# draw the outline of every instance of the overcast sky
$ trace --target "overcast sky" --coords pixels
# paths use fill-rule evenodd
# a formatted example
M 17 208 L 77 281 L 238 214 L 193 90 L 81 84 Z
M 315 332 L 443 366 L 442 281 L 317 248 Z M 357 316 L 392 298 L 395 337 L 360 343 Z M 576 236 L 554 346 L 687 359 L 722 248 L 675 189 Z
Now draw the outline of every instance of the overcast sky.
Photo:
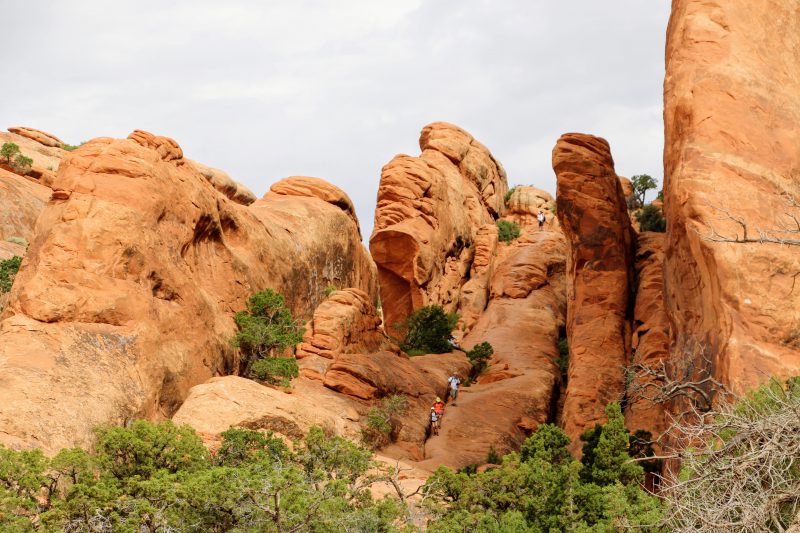
M 670 0 L 422 0 L 112 1 L 59 2 L 0 0 L 4 21 L 3 97 L 0 101 L 1 126 L 26 125 L 48 131 L 73 144 L 99 136 L 125 137 L 135 128 L 176 138 L 188 157 L 227 171 L 261 197 L 276 180 L 292 175 L 309 175 L 324 178 L 343 188 L 355 202 L 366 240 L 370 234 L 381 167 L 397 153 L 419 155 L 418 133 L 426 123 L 442 120 L 464 127 L 491 150 L 507 170 L 510 184 L 531 184 L 555 192 L 550 150 L 561 133 L 575 131 L 600 135 L 609 140 L 619 175 L 647 173 L 662 181 L 662 93 L 665 34 Z

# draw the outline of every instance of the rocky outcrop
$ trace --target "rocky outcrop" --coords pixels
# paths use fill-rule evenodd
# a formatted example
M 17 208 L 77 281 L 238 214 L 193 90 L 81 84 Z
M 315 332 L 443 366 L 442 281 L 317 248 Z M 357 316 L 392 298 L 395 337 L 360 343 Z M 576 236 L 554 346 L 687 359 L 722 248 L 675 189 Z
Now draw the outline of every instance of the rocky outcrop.
M 216 189 L 230 199 L 243 205 L 249 205 L 256 201 L 257 197 L 246 187 L 240 183 L 235 181 L 224 171 L 210 167 L 197 162 L 192 162 L 198 172 L 206 178 L 212 185 Z
M 361 290 L 351 288 L 333 292 L 315 311 L 313 318 L 306 326 L 303 342 L 297 347 L 296 356 L 300 361 L 301 372 L 307 377 L 322 380 L 331 364 L 343 353 L 373 353 L 384 347 L 388 342 L 381 328 L 381 321 L 368 294 Z
M 536 218 L 540 209 L 545 215 L 546 219 L 545 226 L 551 228 L 558 226 L 558 219 L 554 216 L 555 208 L 555 202 L 551 195 L 545 191 L 531 186 L 516 186 L 508 200 L 507 205 L 507 209 L 504 215 L 505 219 L 521 225 L 528 225 L 533 228 L 539 225 Z
M 632 368 L 660 370 L 662 362 L 668 362 L 670 337 L 669 324 L 664 306 L 664 281 L 663 270 L 665 233 L 643 232 L 638 235 L 635 260 L 636 283 L 636 291 L 632 330 Z M 625 415 L 627 427 L 632 431 L 643 429 L 649 431 L 656 437 L 660 435 L 667 429 L 668 423 L 665 405 L 654 403 L 651 399 L 655 389 L 647 389 L 647 383 L 654 380 L 644 372 L 638 371 L 628 387 L 630 397 Z
M 607 403 L 621 400 L 623 393 L 623 369 L 627 365 L 630 352 L 632 306 L 630 302 L 633 283 L 633 235 L 620 182 L 616 174 L 608 143 L 603 139 L 587 134 L 564 134 L 558 141 L 553 151 L 553 165 L 557 178 L 557 213 L 569 245 L 567 268 L 567 291 L 568 305 L 566 330 L 569 341 L 569 360 L 568 381 L 562 416 L 562 426 L 573 441 L 573 450 L 581 445 L 577 438 L 584 428 L 604 421 L 604 410 Z
M 752 4 L 744 0 L 710 3 L 697 0 L 675 0 L 668 29 L 664 102 L 665 132 L 665 213 L 668 223 L 665 269 L 667 311 L 673 334 L 672 358 L 691 358 L 739 394 L 772 375 L 797 375 L 800 371 L 800 290 L 797 273 L 800 269 L 800 248 L 760 241 L 799 237 L 785 232 L 797 224 L 788 216 L 800 213 L 790 202 L 800 201 L 800 188 L 797 125 L 800 121 L 800 20 L 794 0 L 772 0 L 766 9 L 754 10 Z
M 60 141 L 51 135 L 31 128 L 9 128 L 9 132 L 0 132 L 0 145 L 9 142 L 19 145 L 21 154 L 32 159 L 32 168 L 25 177 L 47 187 L 51 186 L 62 159 L 70 153 L 61 148 Z M 12 170 L 9 166 L 5 170 Z
M 370 249 L 378 267 L 385 322 L 390 329 L 405 318 L 414 308 L 437 303 L 452 312 L 459 305 L 460 290 L 466 279 L 475 255 L 477 233 L 481 227 L 493 223 L 502 211 L 507 184 L 504 170 L 487 149 L 461 128 L 445 123 L 435 123 L 423 128 L 420 139 L 421 156 L 417 157 L 398 155 L 382 169 L 375 220 L 375 228 L 370 240 Z
M 540 424 L 555 421 L 554 402 L 558 402 L 561 373 L 557 363 L 559 331 L 564 327 L 566 309 L 565 280 L 566 243 L 560 231 L 541 231 L 531 227 L 523 229 L 523 236 L 511 245 L 501 244 L 491 281 L 491 300 L 461 344 L 468 349 L 481 342 L 489 342 L 495 350 L 489 367 L 471 387 L 462 388 L 455 406 L 449 403 L 439 436 L 433 437 L 426 443 L 424 460 L 419 463 L 420 467 L 434 470 L 441 464 L 454 468 L 484 463 L 490 448 L 502 453 L 516 449 Z
M 9 127 L 8 131 L 31 140 L 48 147 L 62 148 L 64 144 L 60 139 L 53 135 L 34 128 L 24 127 Z
M 0 211 L 0 240 L 10 246 L 16 244 L 8 240 L 23 239 L 29 243 L 33 240 L 35 224 L 44 206 L 49 199 L 52 191 L 46 187 L 16 174 L 0 169 L 0 205 L 5 206 Z M 17 243 L 23 253 L 25 247 Z
M 310 188 L 306 196 L 271 193 L 247 208 L 221 194 L 185 158 L 174 140 L 137 131 L 127 139 L 99 138 L 85 144 L 65 158 L 53 185 L 53 200 L 43 209 L 26 260 L 17 278 L 0 329 L 0 442 L 16 447 L 37 446 L 50 452 L 66 446 L 91 444 L 91 427 L 104 422 L 120 423 L 132 417 L 170 417 L 194 385 L 236 370 L 237 360 L 228 340 L 236 330 L 232 318 L 253 292 L 269 287 L 283 293 L 295 316 L 306 320 L 325 297 L 324 288 L 330 284 L 357 288 L 375 298 L 375 268 L 362 244 L 351 214 L 327 200 L 322 192 Z

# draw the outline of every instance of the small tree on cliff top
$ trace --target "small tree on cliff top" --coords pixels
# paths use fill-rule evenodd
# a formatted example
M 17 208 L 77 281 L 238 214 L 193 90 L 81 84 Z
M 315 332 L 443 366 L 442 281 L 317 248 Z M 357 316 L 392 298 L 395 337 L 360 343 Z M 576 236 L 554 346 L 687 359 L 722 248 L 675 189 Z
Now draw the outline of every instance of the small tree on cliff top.
M 638 208 L 644 207 L 645 202 L 645 195 L 648 190 L 657 188 L 657 182 L 650 176 L 646 174 L 636 175 L 631 178 L 632 185 L 634 193 L 634 197 Z

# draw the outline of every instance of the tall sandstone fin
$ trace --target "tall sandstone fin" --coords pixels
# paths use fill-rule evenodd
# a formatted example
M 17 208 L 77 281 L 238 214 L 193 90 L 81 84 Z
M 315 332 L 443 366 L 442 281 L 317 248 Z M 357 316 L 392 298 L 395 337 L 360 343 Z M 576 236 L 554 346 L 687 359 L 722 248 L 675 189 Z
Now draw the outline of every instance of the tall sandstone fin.
M 800 11 L 796 0 L 770 0 L 756 8 L 749 0 L 714 2 L 698 0 L 674 0 L 667 38 L 664 96 L 665 145 L 664 149 L 665 209 L 668 225 L 665 265 L 666 306 L 673 333 L 672 358 L 692 358 L 701 372 L 709 373 L 740 393 L 771 376 L 800 373 L 800 247 L 775 244 L 713 242 L 708 238 L 715 233 L 728 239 L 744 237 L 743 227 L 733 219 L 739 219 L 748 227 L 748 238 L 759 238 L 759 231 L 780 238 L 783 223 L 793 223 L 787 214 L 800 215 L 800 208 L 789 206 L 790 200 L 800 201 Z
M 608 143 L 603 138 L 569 132 L 559 139 L 553 151 L 553 167 L 557 177 L 557 213 L 569 246 L 567 265 L 567 316 L 566 329 L 569 342 L 569 358 L 568 379 L 561 421 L 576 450 L 580 443 L 577 438 L 585 427 L 604 421 L 604 408 L 610 402 L 619 401 L 623 394 L 623 369 L 629 362 L 632 316 L 631 293 L 633 285 L 633 234 L 620 181 L 616 174 Z

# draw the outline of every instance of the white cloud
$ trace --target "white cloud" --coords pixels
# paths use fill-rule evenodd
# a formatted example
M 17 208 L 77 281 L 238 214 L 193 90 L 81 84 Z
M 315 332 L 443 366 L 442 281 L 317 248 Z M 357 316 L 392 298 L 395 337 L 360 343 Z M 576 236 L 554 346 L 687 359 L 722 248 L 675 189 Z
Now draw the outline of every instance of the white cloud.
M 3 67 L 15 80 L 6 82 L 0 114 L 10 125 L 23 124 L 51 131 L 72 144 L 96 136 L 124 136 L 137 127 L 176 138 L 188 156 L 226 170 L 261 195 L 276 180 L 292 174 L 318 175 L 344 188 L 355 201 L 363 229 L 370 231 L 381 166 L 397 153 L 418 153 L 417 136 L 424 124 L 441 119 L 461 125 L 486 144 L 505 165 L 512 183 L 530 183 L 555 191 L 549 155 L 560 133 L 579 130 L 608 138 L 620 174 L 648 173 L 661 178 L 661 94 L 665 30 L 670 7 L 669 0 L 575 0 L 567 3 L 548 0 L 359 0 L 183 1 L 179 2 L 75 0 L 68 3 L 33 1 L 10 4 L 5 10 L 8 20 L 35 20 L 35 39 L 25 25 L 6 24 L 3 41 L 12 44 Z

